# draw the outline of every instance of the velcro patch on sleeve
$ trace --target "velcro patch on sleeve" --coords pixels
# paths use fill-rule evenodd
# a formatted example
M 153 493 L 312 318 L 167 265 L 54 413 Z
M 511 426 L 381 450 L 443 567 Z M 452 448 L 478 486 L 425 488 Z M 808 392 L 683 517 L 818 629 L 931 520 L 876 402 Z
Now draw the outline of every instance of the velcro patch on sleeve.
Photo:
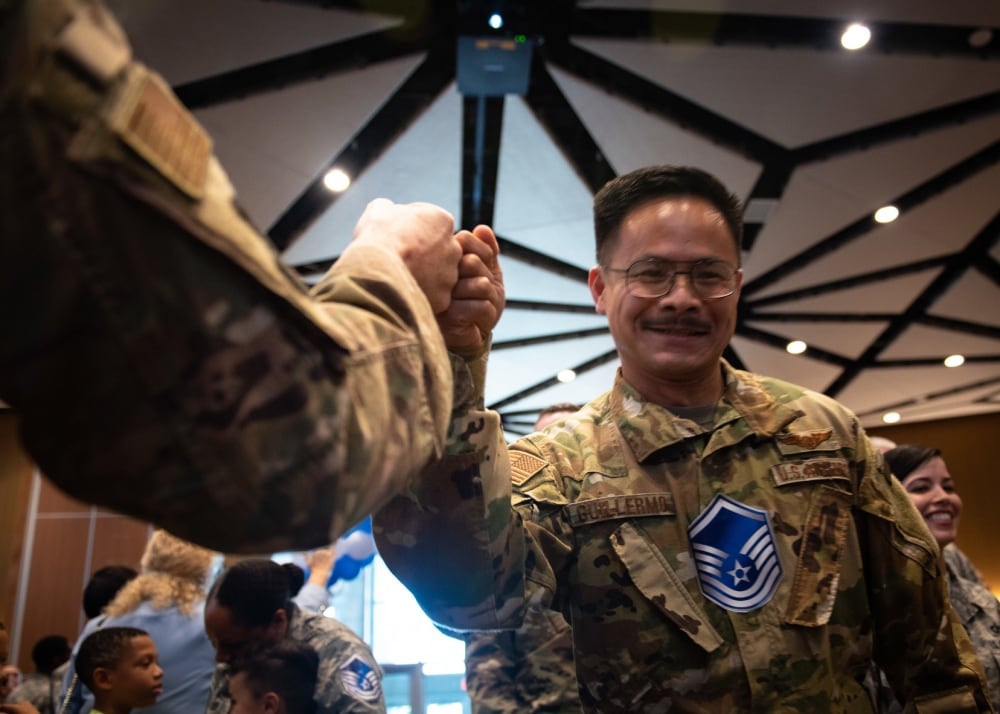
M 539 472 L 549 463 L 543 459 L 527 453 L 519 451 L 511 451 L 509 455 L 511 467 L 511 476 L 512 484 L 516 486 L 520 486 L 530 478 Z
M 850 473 L 847 462 L 841 459 L 813 459 L 797 462 L 780 463 L 771 467 L 772 476 L 777 486 L 781 486 L 810 481 L 837 480 L 850 480 Z
M 132 92 L 130 105 L 116 117 L 115 130 L 124 142 L 181 191 L 199 201 L 204 195 L 212 144 L 211 138 L 160 79 L 153 75 L 147 74 L 142 77 L 140 85 Z

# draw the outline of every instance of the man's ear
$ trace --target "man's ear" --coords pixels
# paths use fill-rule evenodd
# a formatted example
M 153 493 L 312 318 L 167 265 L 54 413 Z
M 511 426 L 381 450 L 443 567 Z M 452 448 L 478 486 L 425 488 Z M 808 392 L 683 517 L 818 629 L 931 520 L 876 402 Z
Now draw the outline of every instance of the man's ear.
M 603 297 L 606 286 L 600 266 L 595 266 L 590 269 L 588 276 L 588 285 L 598 314 L 606 314 L 606 309 Z
M 112 686 L 113 674 L 111 670 L 101 667 L 99 667 L 94 670 L 92 679 L 95 690 L 110 690 Z
M 276 714 L 281 711 L 281 700 L 277 693 L 270 691 L 264 693 L 261 699 L 264 711 L 268 713 L 272 713 Z

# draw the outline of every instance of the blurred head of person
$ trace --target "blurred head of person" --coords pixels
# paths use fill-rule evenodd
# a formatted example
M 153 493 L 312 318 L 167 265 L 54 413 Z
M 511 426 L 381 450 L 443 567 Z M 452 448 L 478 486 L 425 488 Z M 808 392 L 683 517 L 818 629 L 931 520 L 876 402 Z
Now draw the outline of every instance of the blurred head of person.
M 561 420 L 580 409 L 579 405 L 567 402 L 563 402 L 551 405 L 541 410 L 534 425 L 534 430 L 539 431 L 551 424 Z
M 957 537 L 962 501 L 956 490 L 954 482 L 938 449 L 915 444 L 903 444 L 886 452 L 884 457 L 893 474 L 901 483 L 932 534 L 941 548 L 953 542 Z
M 870 442 L 877 448 L 879 452 L 883 454 L 892 449 L 897 447 L 897 443 L 885 437 L 874 435 L 869 437 Z
M 108 615 L 118 617 L 134 611 L 145 602 L 160 610 L 176 607 L 180 613 L 191 615 L 196 604 L 204 600 L 206 586 L 215 556 L 214 552 L 180 539 L 159 528 L 152 535 L 142 556 L 140 574 L 124 585 L 106 609 Z
M 36 671 L 43 674 L 51 675 L 53 671 L 68 660 L 71 654 L 71 647 L 66 637 L 59 635 L 49 635 L 38 640 L 33 647 L 31 655 Z
M 228 663 L 243 650 L 254 645 L 274 644 L 286 638 L 292 610 L 290 574 L 280 565 L 268 559 L 249 559 L 235 563 L 220 575 L 211 589 L 205 609 L 205 629 L 216 650 L 216 661 Z
M 83 592 L 83 609 L 87 619 L 92 619 L 100 615 L 104 609 L 127 583 L 137 576 L 138 572 L 133 568 L 123 565 L 110 565 L 101 568 L 93 573 Z
M 244 649 L 234 658 L 231 664 L 229 689 L 232 700 L 231 714 L 315 714 L 316 706 L 313 696 L 317 680 L 319 659 L 315 649 L 305 644 L 286 639 L 273 644 L 254 645 Z

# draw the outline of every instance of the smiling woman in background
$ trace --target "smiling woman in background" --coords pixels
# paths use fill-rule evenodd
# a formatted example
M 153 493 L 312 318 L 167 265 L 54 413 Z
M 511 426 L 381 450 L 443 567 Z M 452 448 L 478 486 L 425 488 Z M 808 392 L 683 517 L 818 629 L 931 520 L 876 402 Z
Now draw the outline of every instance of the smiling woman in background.
M 946 554 L 945 547 L 954 542 L 957 537 L 962 501 L 956 490 L 954 482 L 938 449 L 914 444 L 904 444 L 890 450 L 883 455 L 892 472 L 900 481 L 940 547 L 945 568 L 948 574 L 951 603 L 966 629 L 984 667 L 993 708 L 1000 711 L 1000 603 L 988 589 L 973 568 L 958 568 Z

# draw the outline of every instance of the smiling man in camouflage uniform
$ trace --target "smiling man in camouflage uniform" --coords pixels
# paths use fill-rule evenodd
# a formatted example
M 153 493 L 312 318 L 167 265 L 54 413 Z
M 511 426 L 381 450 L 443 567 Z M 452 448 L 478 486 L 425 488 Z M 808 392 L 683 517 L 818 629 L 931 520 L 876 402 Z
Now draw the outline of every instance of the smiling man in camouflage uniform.
M 5 335 L 0 351 L 0 397 L 17 411 L 24 446 L 51 480 L 74 496 L 163 526 L 184 538 L 227 553 L 302 550 L 331 542 L 403 486 L 410 473 L 441 452 L 450 412 L 452 384 L 446 353 L 434 315 L 450 305 L 465 234 L 453 235 L 453 219 L 445 210 L 425 204 L 399 206 L 381 198 L 371 203 L 355 230 L 355 239 L 323 279 L 310 291 L 280 261 L 269 243 L 247 222 L 207 135 L 160 77 L 133 59 L 130 45 L 112 16 L 97 0 L 0 0 L 0 281 L 6 290 L 0 317 Z
M 455 630 L 518 626 L 526 592 L 541 591 L 544 603 L 565 613 L 572 626 L 582 705 L 587 712 L 866 712 L 874 709 L 862 682 L 873 660 L 885 670 L 894 689 L 914 712 L 990 712 L 976 656 L 950 607 L 933 539 L 852 414 L 833 400 L 792 384 L 735 369 L 720 358 L 735 329 L 740 285 L 740 204 L 715 178 L 693 168 L 652 167 L 613 180 L 594 198 L 598 263 L 588 281 L 599 313 L 606 314 L 622 363 L 612 388 L 559 426 L 505 447 L 497 414 L 482 409 L 486 351 L 504 296 L 493 242 L 481 253 L 480 312 L 467 305 L 442 322 L 456 371 L 455 410 L 445 459 L 428 469 L 378 515 L 375 528 L 381 554 L 436 621 Z

